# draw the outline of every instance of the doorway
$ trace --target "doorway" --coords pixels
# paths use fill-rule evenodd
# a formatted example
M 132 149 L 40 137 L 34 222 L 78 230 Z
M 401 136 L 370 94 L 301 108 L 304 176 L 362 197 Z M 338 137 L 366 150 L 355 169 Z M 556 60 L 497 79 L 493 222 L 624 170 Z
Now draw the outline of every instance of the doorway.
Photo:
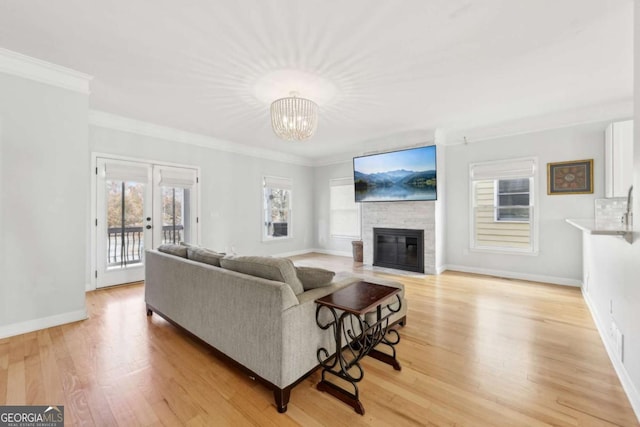
M 198 244 L 198 172 L 196 168 L 180 167 L 134 161 L 97 157 L 96 161 L 95 284 L 98 288 L 144 280 L 144 253 L 146 249 L 156 248 L 162 244 L 169 243 L 178 244 L 182 241 Z

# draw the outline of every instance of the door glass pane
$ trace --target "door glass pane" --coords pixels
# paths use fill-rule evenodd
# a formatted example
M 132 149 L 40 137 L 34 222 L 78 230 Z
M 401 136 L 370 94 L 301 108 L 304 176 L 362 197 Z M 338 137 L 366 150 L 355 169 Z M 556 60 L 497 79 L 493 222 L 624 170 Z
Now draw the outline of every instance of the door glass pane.
M 143 231 L 144 211 L 144 201 L 145 183 L 128 182 L 117 180 L 106 180 L 107 194 L 107 268 L 124 268 L 129 265 L 141 263 L 144 249 L 144 235 Z
M 161 187 L 162 207 L 162 244 L 168 243 L 177 244 L 182 241 L 191 242 L 190 229 L 190 190 L 185 188 L 167 187 Z

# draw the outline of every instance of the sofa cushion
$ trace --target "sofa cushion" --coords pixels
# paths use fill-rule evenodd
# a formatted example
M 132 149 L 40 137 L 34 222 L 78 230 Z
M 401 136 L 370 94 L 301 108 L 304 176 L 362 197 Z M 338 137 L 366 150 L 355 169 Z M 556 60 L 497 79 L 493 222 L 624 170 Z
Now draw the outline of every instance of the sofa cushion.
M 199 248 L 200 246 L 196 244 L 188 243 L 190 242 L 181 241 L 178 243 L 182 246 L 195 248 Z
M 266 279 L 287 283 L 291 288 L 295 295 L 301 294 L 304 290 L 303 286 L 297 276 L 295 268 L 291 260 L 283 258 L 252 256 L 226 256 L 220 260 L 221 266 L 226 269 Z
M 220 261 L 225 255 L 214 251 L 209 250 L 205 248 L 201 248 L 193 246 L 187 246 L 187 258 L 191 260 L 208 264 L 213 265 L 219 267 L 221 266 Z
M 329 286 L 335 275 L 335 272 L 320 268 L 308 267 L 295 267 L 296 273 L 305 291 L 321 287 Z
M 175 244 L 164 244 L 157 247 L 158 251 L 169 254 L 181 257 L 183 258 L 187 258 L 187 247 Z

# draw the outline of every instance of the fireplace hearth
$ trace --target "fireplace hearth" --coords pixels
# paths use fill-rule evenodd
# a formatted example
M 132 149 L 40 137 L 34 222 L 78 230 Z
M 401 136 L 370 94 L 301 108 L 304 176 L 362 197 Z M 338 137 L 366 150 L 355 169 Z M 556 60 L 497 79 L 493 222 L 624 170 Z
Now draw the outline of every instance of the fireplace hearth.
M 424 231 L 413 229 L 381 228 L 373 228 L 373 265 L 378 266 L 417 272 L 424 273 Z

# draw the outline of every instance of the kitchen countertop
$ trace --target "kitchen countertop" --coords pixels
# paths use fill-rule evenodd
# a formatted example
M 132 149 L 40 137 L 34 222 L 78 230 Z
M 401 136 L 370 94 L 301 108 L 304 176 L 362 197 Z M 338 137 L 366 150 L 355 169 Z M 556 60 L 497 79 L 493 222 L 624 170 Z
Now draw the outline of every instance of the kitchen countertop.
M 593 219 L 566 219 L 566 222 L 576 227 L 581 230 L 593 235 L 606 235 L 627 237 L 633 234 L 632 230 L 629 230 L 623 223 L 609 222 L 598 222 Z

